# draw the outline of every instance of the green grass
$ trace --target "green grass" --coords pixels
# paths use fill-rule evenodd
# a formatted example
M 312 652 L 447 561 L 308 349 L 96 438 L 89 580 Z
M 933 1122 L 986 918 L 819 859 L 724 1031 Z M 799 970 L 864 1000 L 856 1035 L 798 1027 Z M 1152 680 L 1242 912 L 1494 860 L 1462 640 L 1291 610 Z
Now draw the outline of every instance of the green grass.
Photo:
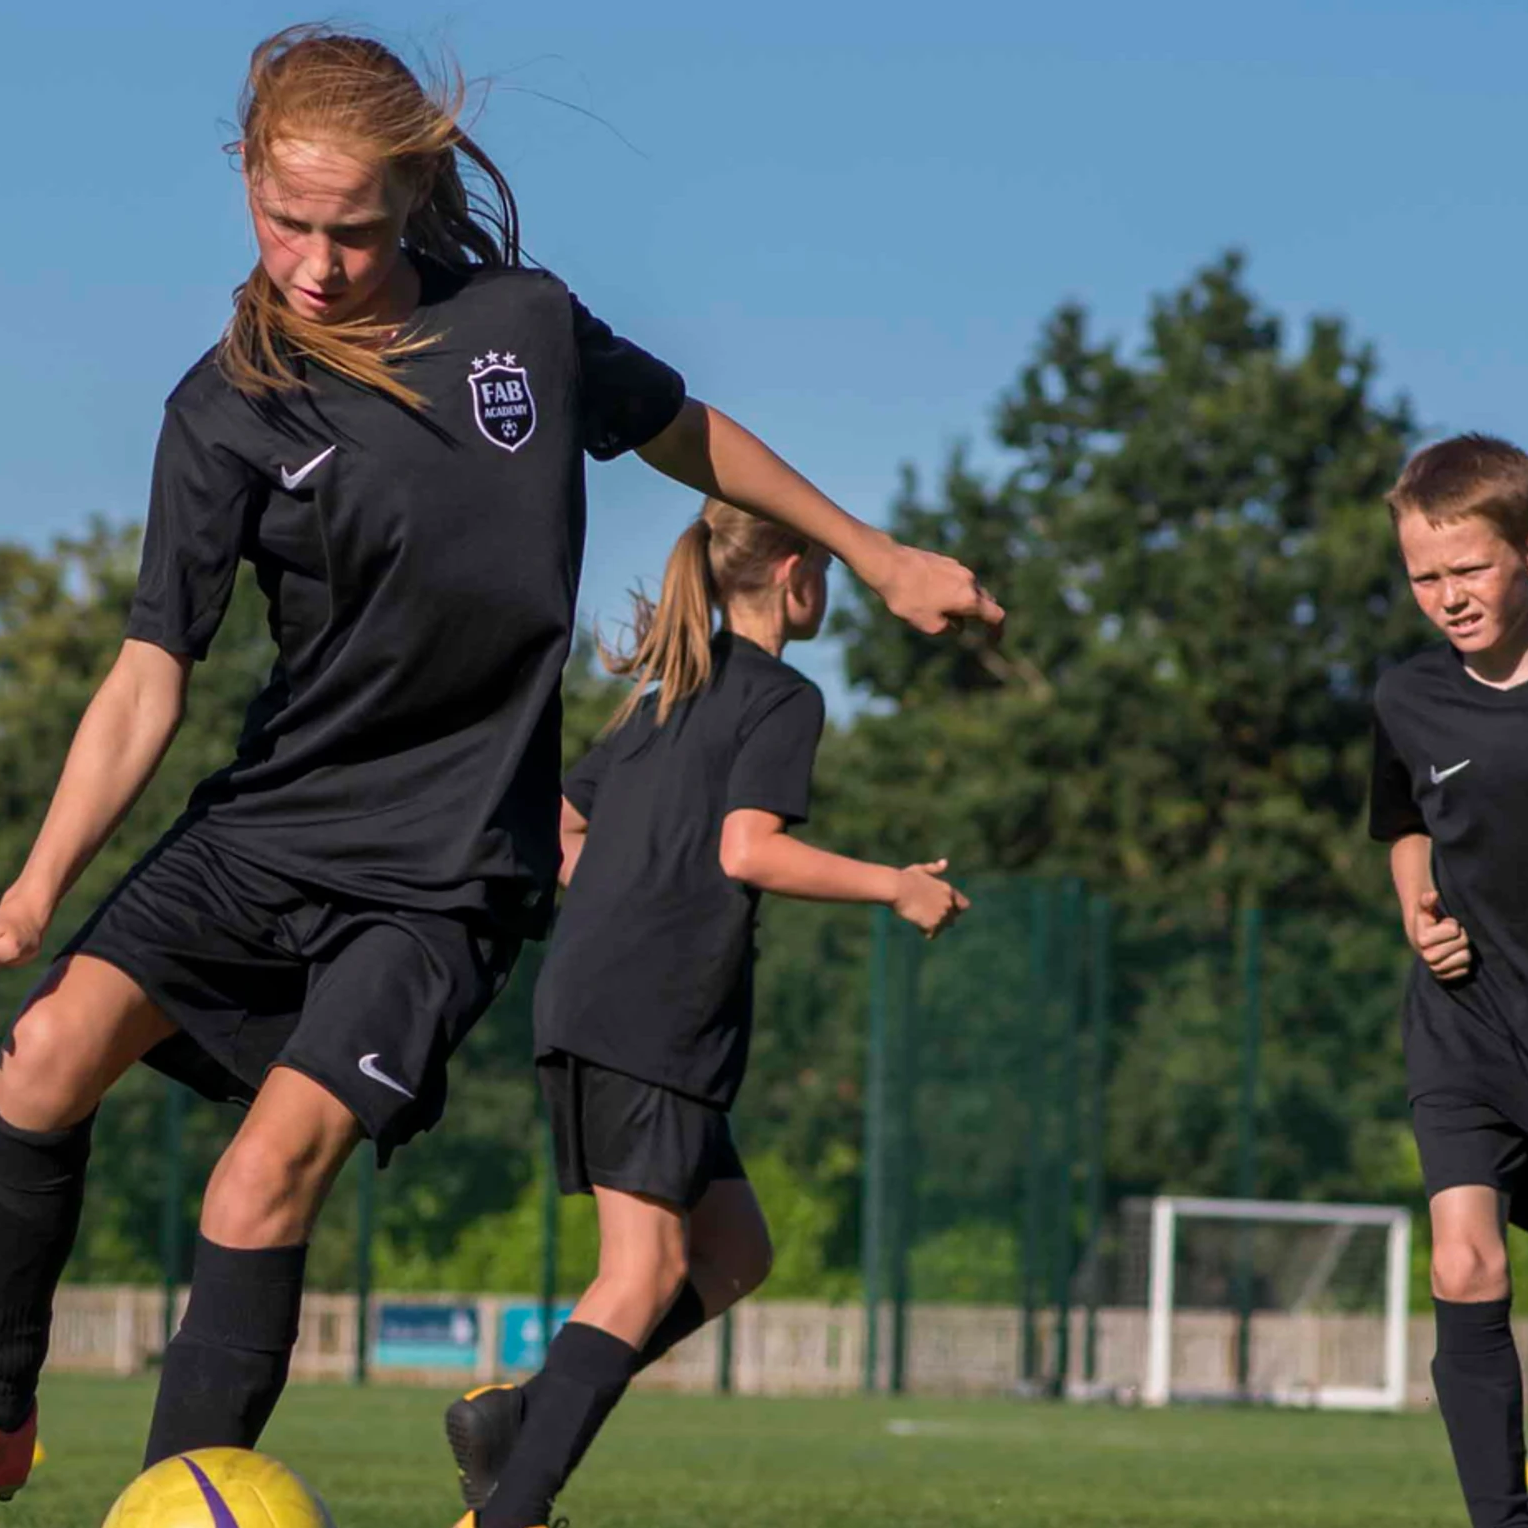
M 561 1504 L 577 1528 L 818 1528 L 1105 1528 L 1363 1528 L 1403 1522 L 1410 1528 L 1458 1528 L 1464 1520 L 1438 1419 L 1220 1410 L 1135 1411 L 995 1402 L 725 1399 L 637 1394 L 624 1405 Z M 450 1528 L 460 1511 L 438 1423 L 445 1395 L 409 1389 L 297 1386 L 289 1392 L 265 1440 L 266 1449 L 299 1469 L 326 1496 L 339 1528 Z M 151 1384 L 61 1377 L 46 1385 L 42 1403 L 47 1462 L 10 1507 L 0 1507 L 0 1528 L 93 1528 L 134 1470 L 152 1399 Z

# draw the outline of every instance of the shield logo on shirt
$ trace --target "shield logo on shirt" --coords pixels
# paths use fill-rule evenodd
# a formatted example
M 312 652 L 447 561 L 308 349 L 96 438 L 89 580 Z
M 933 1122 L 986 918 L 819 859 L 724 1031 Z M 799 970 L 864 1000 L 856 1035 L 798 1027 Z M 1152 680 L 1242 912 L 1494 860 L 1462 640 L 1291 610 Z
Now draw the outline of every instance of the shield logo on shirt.
M 469 379 L 476 421 L 480 430 L 491 443 L 511 452 L 516 451 L 528 441 L 534 432 L 536 421 L 535 405 L 526 370 L 513 354 L 489 351 L 485 356 L 474 358 Z

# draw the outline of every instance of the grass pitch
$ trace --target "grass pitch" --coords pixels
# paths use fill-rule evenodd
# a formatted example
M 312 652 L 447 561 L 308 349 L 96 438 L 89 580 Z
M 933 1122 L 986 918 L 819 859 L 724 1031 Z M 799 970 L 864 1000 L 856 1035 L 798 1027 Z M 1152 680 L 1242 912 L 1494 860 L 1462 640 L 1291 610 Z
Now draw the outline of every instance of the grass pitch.
M 1436 1415 L 1372 1416 L 1229 1410 L 1136 1411 L 983 1401 L 726 1399 L 635 1394 L 622 1408 L 560 1504 L 577 1528 L 818 1528 L 1199 1528 L 1372 1528 L 1375 1523 L 1405 1523 L 1408 1528 L 1460 1528 L 1465 1520 Z M 439 1422 L 445 1394 L 409 1389 L 293 1386 L 263 1445 L 303 1473 L 323 1494 L 341 1528 L 450 1528 L 461 1512 Z M 62 1376 L 47 1383 L 41 1404 L 47 1461 L 10 1507 L 0 1506 L 0 1528 L 97 1528 L 113 1498 L 135 1471 L 152 1401 L 152 1384 Z

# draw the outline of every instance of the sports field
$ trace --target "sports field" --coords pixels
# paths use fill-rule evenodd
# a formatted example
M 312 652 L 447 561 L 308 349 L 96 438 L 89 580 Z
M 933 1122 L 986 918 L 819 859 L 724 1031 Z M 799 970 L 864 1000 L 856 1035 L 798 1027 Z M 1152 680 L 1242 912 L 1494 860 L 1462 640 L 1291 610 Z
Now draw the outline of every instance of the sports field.
M 725 1399 L 637 1395 L 620 1411 L 562 1504 L 576 1528 L 859 1528 L 1015 1528 L 1081 1528 L 1094 1525 L 1171 1525 L 1175 1528 L 1372 1528 L 1377 1522 L 1416 1528 L 1458 1528 L 1463 1521 L 1436 1416 L 1385 1417 L 1185 1410 L 1164 1413 L 982 1402 Z M 296 1466 L 324 1493 L 341 1528 L 450 1528 L 459 1512 L 438 1426 L 442 1395 L 420 1390 L 293 1387 L 267 1437 L 268 1449 Z M 150 1384 L 61 1377 L 43 1391 L 47 1461 L 26 1491 L 0 1513 L 2 1528 L 93 1528 L 134 1466 L 151 1401 Z

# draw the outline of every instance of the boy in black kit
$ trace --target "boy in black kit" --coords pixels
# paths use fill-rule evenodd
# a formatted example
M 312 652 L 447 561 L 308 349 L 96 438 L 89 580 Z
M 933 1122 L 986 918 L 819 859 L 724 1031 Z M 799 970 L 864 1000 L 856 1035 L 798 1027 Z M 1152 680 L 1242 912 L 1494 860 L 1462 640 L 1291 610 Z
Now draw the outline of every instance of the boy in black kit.
M 1409 578 L 1421 610 L 1449 639 L 1384 675 L 1377 688 L 1371 834 L 1391 845 L 1391 868 L 1408 939 L 1418 956 L 1405 998 L 1404 1041 L 1409 1094 L 1430 1208 L 1433 1239 L 1432 1278 L 1437 1327 L 1434 1385 L 1474 1528 L 1528 1528 L 1521 1369 L 1510 1326 L 1511 1291 L 1505 1237 L 1507 1220 L 1524 1225 L 1523 1172 L 1528 1157 L 1528 455 L 1498 438 L 1470 435 L 1440 442 L 1411 460 L 1388 499 Z

